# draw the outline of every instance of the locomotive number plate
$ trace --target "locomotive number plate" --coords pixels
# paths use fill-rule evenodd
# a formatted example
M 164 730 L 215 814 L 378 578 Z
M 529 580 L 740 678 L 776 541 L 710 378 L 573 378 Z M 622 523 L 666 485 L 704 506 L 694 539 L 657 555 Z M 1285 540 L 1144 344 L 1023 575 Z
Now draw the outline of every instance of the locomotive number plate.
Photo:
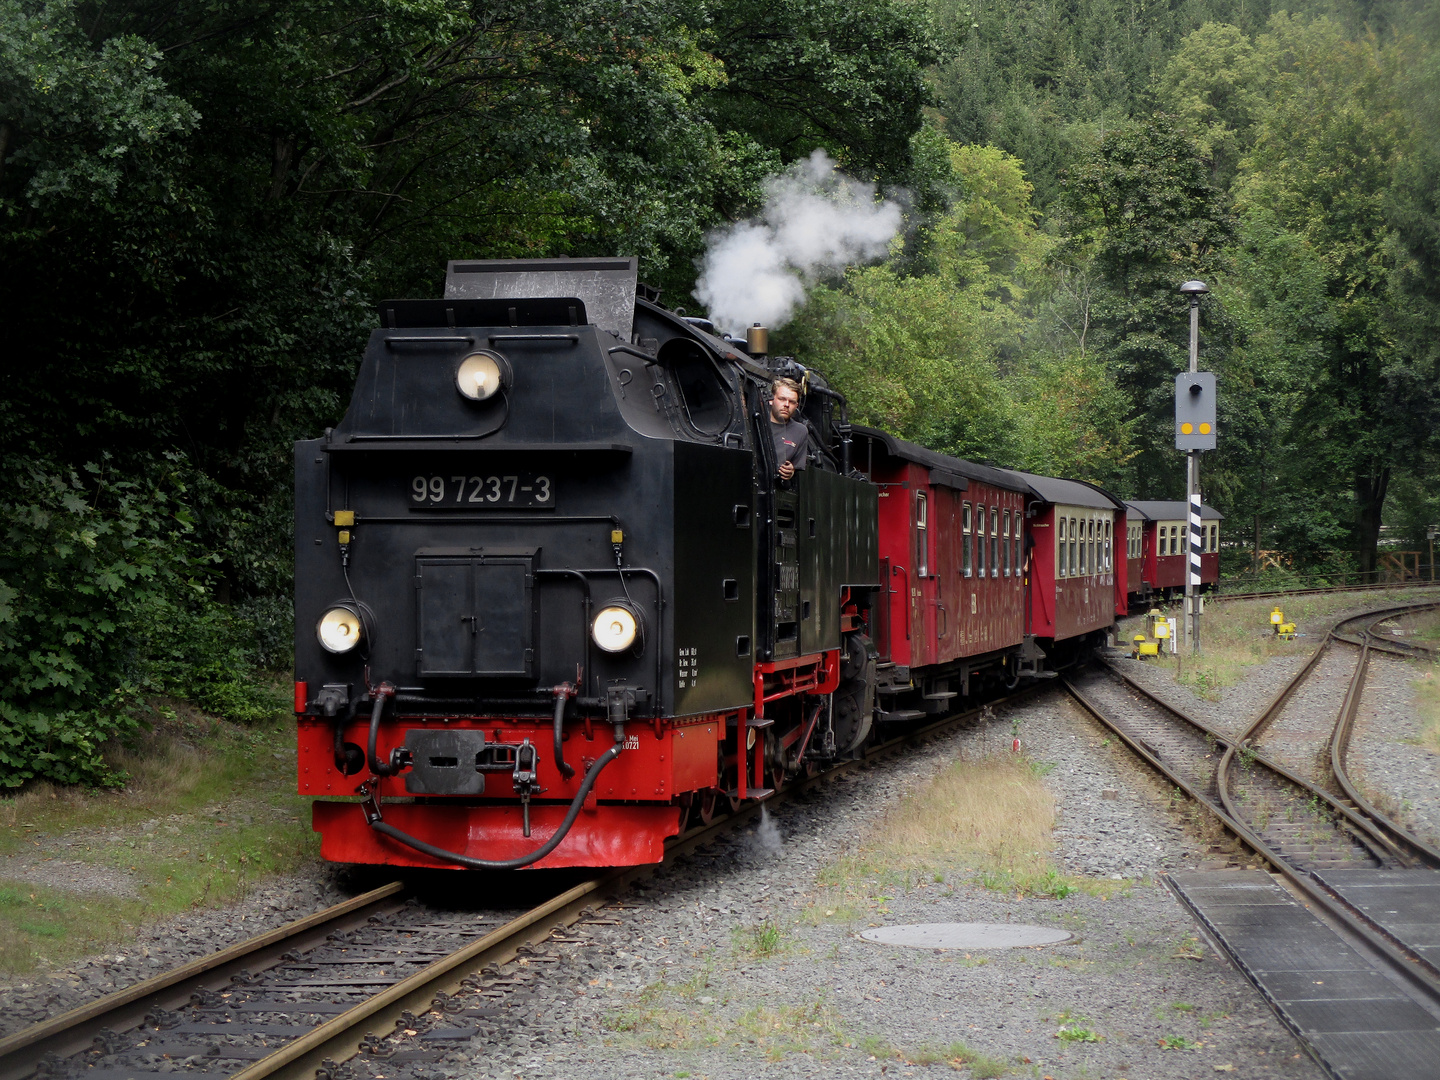
M 415 475 L 410 482 L 409 493 L 411 509 L 467 509 L 548 508 L 554 505 L 553 481 L 548 476 L 530 473 L 512 473 L 496 475 Z

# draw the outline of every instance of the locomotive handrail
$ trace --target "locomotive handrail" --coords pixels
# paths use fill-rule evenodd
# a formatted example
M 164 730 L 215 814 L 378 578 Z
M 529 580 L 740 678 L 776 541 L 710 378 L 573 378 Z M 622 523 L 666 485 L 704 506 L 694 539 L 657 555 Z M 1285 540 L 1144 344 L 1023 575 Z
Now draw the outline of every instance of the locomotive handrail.
M 487 336 L 490 342 L 519 341 L 566 341 L 572 344 L 579 343 L 579 334 L 492 334 Z
M 429 451 L 437 449 L 459 449 L 492 453 L 508 452 L 519 453 L 600 453 L 633 454 L 635 446 L 625 443 L 495 443 L 476 444 L 465 440 L 479 437 L 461 435 L 427 436 L 405 435 L 362 435 L 346 436 L 347 442 L 326 443 L 321 448 L 327 452 L 346 452 L 371 451 L 382 447 L 371 445 L 353 445 L 359 441 L 373 442 L 393 440 L 382 449 L 390 450 L 423 449 Z M 456 443 L 452 448 L 442 445 L 446 439 Z M 417 444 L 412 446 L 401 445 L 406 442 Z
M 473 344 L 476 339 L 473 335 L 410 335 L 406 336 L 388 336 L 384 339 L 387 345 L 396 344 L 462 342 L 468 344 Z

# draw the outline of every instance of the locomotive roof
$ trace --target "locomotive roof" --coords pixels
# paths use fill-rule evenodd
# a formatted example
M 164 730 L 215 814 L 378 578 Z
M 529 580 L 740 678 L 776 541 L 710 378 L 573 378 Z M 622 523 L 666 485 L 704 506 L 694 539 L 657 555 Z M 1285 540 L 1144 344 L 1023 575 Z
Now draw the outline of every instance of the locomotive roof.
M 976 480 L 1002 489 L 1024 492 L 1026 487 L 1016 474 L 1008 470 L 976 463 L 934 451 L 899 438 L 881 430 L 856 424 L 853 429 L 854 433 L 881 443 L 887 453 L 893 457 L 925 466 L 931 470 L 930 483 L 963 489 L 967 486 L 959 478 Z
M 1129 501 L 1125 505 L 1146 520 L 1184 520 L 1188 515 L 1187 505 L 1182 499 L 1168 501 Z M 1223 520 L 1224 515 L 1211 506 L 1202 503 L 1201 520 Z
M 1046 503 L 1124 511 L 1125 505 L 1123 501 L 1096 485 L 1081 481 L 1051 477 L 1017 471 L 1013 474 L 1022 479 L 1034 497 Z

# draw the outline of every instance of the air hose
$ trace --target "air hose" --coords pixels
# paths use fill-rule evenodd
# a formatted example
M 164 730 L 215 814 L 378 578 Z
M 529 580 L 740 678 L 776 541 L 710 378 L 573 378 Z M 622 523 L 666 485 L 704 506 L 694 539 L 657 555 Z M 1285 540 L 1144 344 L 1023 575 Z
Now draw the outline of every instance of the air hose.
M 427 855 L 473 869 L 488 870 L 505 870 L 518 869 L 537 862 L 552 852 L 565 838 L 578 816 L 601 771 L 622 752 L 624 744 L 624 727 L 617 725 L 614 745 L 606 751 L 591 765 L 569 807 L 567 814 L 551 838 L 536 850 L 526 855 L 506 860 L 484 860 L 445 850 L 418 839 L 383 821 L 380 809 L 378 790 L 365 792 L 367 797 L 362 805 L 368 824 L 375 830 Z M 372 724 L 371 758 L 373 767 L 373 730 Z
M 400 771 L 400 766 L 392 763 L 379 761 L 377 755 L 377 740 L 379 724 L 386 700 L 394 696 L 395 688 L 387 682 L 383 682 L 374 692 L 374 702 L 369 726 L 367 748 L 367 760 L 372 773 L 378 776 L 394 776 Z

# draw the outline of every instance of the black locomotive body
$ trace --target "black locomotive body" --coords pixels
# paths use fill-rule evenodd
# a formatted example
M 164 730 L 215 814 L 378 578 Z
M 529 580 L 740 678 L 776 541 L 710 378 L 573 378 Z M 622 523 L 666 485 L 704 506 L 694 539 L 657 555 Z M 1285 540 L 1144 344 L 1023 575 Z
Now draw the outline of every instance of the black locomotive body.
M 868 729 L 874 659 L 863 626 L 878 580 L 876 488 L 848 472 L 843 401 L 811 375 L 805 413 L 816 445 L 808 467 L 789 482 L 777 480 L 766 403 L 775 365 L 638 295 L 634 259 L 452 262 L 443 300 L 385 302 L 367 348 L 350 408 L 338 428 L 296 446 L 296 692 L 300 793 L 313 796 L 324 856 L 337 861 L 429 866 L 612 865 L 659 861 L 665 838 L 721 800 L 751 798 L 804 767 L 854 751 Z

